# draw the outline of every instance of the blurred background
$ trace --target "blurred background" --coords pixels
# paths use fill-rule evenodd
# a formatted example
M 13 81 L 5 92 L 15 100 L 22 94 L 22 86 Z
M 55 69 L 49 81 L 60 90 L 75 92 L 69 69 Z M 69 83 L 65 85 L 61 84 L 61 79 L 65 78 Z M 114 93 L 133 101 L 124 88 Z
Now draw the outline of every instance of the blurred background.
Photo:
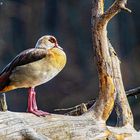
M 91 14 L 92 0 L 43 0 L 0 0 L 0 71 L 19 53 L 24 50 L 35 46 L 36 41 L 42 36 L 48 34 L 53 35 L 57 38 L 59 45 L 63 47 L 67 55 L 67 64 L 63 71 L 55 78 L 47 83 L 36 88 L 38 105 L 40 109 L 48 111 L 53 113 L 55 108 L 65 108 L 74 106 L 83 102 L 86 102 L 95 98 L 98 96 L 98 77 L 94 57 L 94 51 L 92 46 L 91 33 Z M 140 40 L 140 19 L 139 21 L 140 14 L 139 10 L 140 6 L 140 0 L 129 0 L 128 7 L 132 10 L 131 14 L 123 11 L 114 18 L 110 23 L 108 27 L 108 35 L 114 47 L 118 54 L 121 61 L 121 66 L 124 85 L 126 90 L 140 86 Z M 28 94 L 26 89 L 19 89 L 6 93 L 9 110 L 21 112 L 26 111 Z M 129 100 L 135 119 L 135 125 L 138 130 L 140 127 L 140 97 L 136 98 L 132 97 Z M 114 124 L 116 120 L 113 114 L 109 121 L 110 124 Z M 112 0 L 108 1 L 106 0 L 106 8 L 114 1 Z

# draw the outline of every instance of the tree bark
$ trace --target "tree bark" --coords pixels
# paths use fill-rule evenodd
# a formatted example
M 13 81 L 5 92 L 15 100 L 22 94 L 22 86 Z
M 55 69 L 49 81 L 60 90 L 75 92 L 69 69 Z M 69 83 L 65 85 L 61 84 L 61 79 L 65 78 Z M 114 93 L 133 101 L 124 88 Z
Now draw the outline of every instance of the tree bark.
M 26 113 L 18 113 L 6 111 L 7 112 L 0 112 L 0 140 L 9 140 L 13 139 L 24 140 L 22 139 L 31 140 L 98 140 L 115 140 L 133 139 L 135 140 L 139 139 L 140 133 L 135 130 L 133 126 L 133 116 L 130 109 L 124 90 L 121 74 L 120 67 L 120 62 L 111 44 L 108 40 L 107 35 L 107 31 L 106 27 L 111 18 L 113 17 L 122 9 L 129 11 L 129 9 L 125 7 L 127 0 L 116 0 L 113 4 L 108 10 L 104 12 L 104 0 L 93 0 L 92 17 L 92 31 L 93 45 L 95 49 L 96 59 L 99 78 L 99 96 L 94 105 L 87 111 L 84 104 L 83 107 L 83 112 L 86 112 L 82 115 L 78 116 L 58 115 L 52 114 L 45 117 L 38 117 L 32 114 Z M 114 106 L 116 100 L 116 104 L 118 119 L 118 127 L 111 127 L 106 125 L 106 122 Z

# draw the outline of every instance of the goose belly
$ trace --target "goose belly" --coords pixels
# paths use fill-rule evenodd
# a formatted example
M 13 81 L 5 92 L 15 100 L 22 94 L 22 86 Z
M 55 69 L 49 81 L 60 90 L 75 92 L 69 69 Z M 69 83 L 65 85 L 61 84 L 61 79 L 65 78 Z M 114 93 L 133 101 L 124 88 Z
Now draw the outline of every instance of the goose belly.
M 64 67 L 66 63 L 66 57 L 65 53 L 61 50 L 57 48 L 53 48 L 50 53 L 48 52 L 47 56 L 44 58 L 40 60 L 27 64 L 20 66 L 15 67 L 12 72 L 10 78 L 10 85 L 13 85 L 18 88 L 21 88 L 26 87 L 24 88 L 30 87 L 34 87 L 42 84 L 47 82 L 57 75 Z
M 35 63 L 35 62 L 32 64 L 28 64 L 23 66 L 19 66 L 14 69 L 10 77 L 11 83 L 11 85 L 13 85 L 17 87 L 17 88 L 21 88 L 26 87 L 24 88 L 30 87 L 34 87 L 42 84 L 47 82 L 57 75 L 61 70 L 56 68 L 51 65 L 47 65 L 41 62 L 39 63 Z

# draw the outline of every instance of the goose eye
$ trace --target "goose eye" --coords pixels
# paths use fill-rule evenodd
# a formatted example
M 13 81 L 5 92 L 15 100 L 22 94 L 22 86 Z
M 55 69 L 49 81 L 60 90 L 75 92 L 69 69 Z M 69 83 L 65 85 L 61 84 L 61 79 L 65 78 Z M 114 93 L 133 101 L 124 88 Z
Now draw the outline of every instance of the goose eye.
M 49 40 L 51 43 L 55 43 L 57 41 L 55 39 L 51 37 Z

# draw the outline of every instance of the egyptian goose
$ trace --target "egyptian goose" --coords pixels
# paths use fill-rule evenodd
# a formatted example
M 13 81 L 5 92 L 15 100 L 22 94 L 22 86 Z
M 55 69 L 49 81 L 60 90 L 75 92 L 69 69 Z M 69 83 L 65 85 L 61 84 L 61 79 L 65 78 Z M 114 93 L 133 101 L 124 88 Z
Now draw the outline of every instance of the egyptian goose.
M 59 46 L 55 37 L 48 35 L 46 35 L 42 37 L 37 41 L 35 48 L 28 49 L 22 52 L 18 55 L 4 68 L 0 74 L 0 93 L 1 93 L 13 90 L 19 88 L 28 88 L 29 95 L 28 98 L 28 109 L 27 107 L 28 112 L 32 113 L 38 116 L 44 116 L 49 114 L 50 113 L 39 110 L 38 109 L 36 101 L 36 96 L 35 87 L 47 82 L 57 75 L 64 67 L 66 63 L 66 55 L 62 48 Z

